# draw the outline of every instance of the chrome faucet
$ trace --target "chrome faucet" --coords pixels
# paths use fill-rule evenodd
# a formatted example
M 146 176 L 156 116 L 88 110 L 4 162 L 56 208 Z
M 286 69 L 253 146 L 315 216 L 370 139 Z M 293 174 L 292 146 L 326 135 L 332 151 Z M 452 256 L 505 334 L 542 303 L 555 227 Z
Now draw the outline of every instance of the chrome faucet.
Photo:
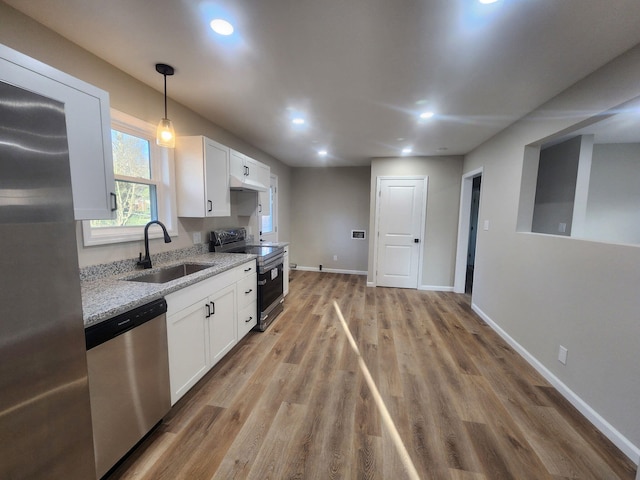
M 172 241 L 164 224 L 157 220 L 154 220 L 147 223 L 144 229 L 144 236 L 145 256 L 143 260 L 141 252 L 139 256 L 139 260 L 137 263 L 138 266 L 142 266 L 144 269 L 148 269 L 152 268 L 152 263 L 150 258 L 149 247 L 148 228 L 154 223 L 159 225 L 162 229 L 164 233 L 164 242 L 169 243 Z

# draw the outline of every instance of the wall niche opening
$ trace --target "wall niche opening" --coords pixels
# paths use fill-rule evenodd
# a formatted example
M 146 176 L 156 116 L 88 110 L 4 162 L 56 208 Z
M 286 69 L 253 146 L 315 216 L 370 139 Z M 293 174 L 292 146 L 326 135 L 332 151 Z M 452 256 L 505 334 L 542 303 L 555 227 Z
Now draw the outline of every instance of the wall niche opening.
M 529 232 L 578 238 L 608 243 L 640 245 L 640 97 L 551 137 L 529 145 L 525 148 L 517 230 L 521 232 Z

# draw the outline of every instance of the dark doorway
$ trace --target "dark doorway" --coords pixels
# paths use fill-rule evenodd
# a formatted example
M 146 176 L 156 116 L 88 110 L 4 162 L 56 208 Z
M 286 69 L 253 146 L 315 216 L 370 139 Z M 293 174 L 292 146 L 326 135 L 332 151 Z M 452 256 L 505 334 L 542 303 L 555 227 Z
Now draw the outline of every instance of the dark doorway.
M 476 241 L 477 235 L 481 180 L 481 176 L 473 177 L 471 203 L 470 220 L 469 237 L 467 257 L 467 262 L 465 288 L 465 293 L 469 294 L 472 292 L 473 284 L 473 279 L 475 259 Z

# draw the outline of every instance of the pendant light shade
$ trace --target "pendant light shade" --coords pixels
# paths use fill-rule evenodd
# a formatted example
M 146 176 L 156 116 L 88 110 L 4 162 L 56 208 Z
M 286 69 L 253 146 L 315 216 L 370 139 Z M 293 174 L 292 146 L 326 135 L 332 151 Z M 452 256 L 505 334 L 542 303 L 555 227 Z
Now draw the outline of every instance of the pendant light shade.
M 156 143 L 160 146 L 170 148 L 175 148 L 175 131 L 172 122 L 167 117 L 167 98 L 166 77 L 174 74 L 174 68 L 165 64 L 156 64 L 156 71 L 164 76 L 164 118 L 161 119 L 158 124 L 156 134 Z

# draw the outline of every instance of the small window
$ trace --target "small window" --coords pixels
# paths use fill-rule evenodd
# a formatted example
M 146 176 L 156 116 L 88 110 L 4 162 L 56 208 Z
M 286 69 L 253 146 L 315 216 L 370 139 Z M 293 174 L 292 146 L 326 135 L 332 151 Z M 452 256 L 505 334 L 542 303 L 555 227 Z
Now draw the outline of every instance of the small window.
M 171 155 L 169 151 L 155 144 L 155 127 L 151 125 L 117 111 L 112 111 L 112 128 L 111 132 L 117 209 L 112 220 L 95 220 L 83 222 L 84 246 L 140 240 L 143 235 L 142 227 L 152 220 L 161 220 L 167 227 L 171 234 L 176 235 L 175 209 L 170 208 L 174 203 L 172 198 L 171 179 L 169 173 L 173 170 L 170 166 Z M 159 235 L 157 231 L 150 236 Z
M 277 196 L 277 175 L 271 175 L 270 178 L 269 201 L 270 205 L 270 214 L 260 216 L 260 237 L 262 241 L 278 242 L 277 227 L 277 211 L 278 207 Z

